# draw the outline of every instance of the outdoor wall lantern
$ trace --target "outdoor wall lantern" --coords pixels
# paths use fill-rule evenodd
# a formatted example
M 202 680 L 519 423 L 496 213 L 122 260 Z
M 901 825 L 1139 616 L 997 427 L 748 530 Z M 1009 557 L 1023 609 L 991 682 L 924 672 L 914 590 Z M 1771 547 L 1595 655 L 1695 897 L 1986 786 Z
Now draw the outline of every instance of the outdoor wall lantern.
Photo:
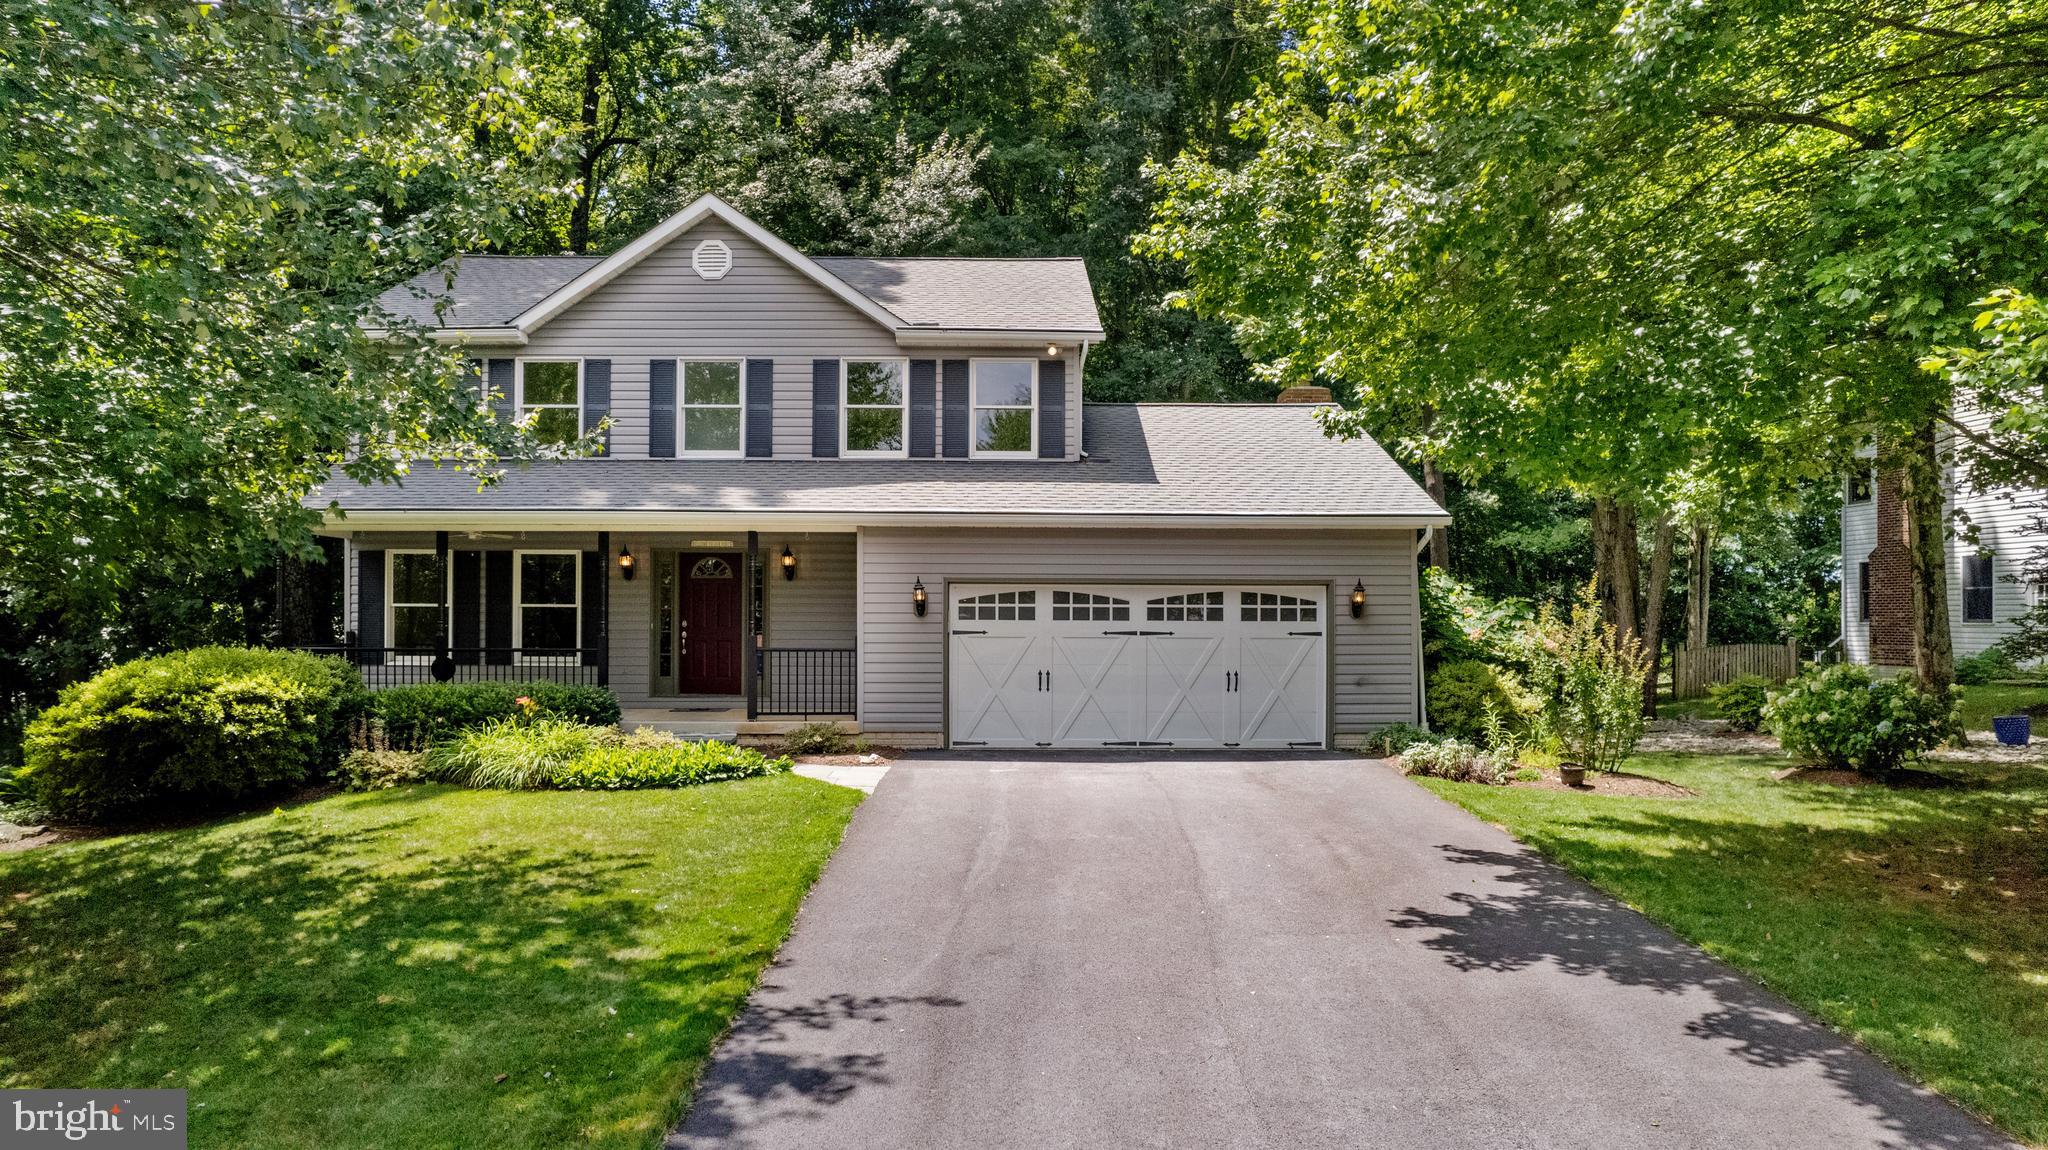
M 1054 344 L 1049 344 L 1046 349 L 1046 355 L 1049 357 L 1057 357 L 1059 353 L 1058 345 Z
M 622 544 L 620 552 L 617 558 L 617 564 L 621 572 L 623 580 L 630 582 L 634 579 L 636 562 L 628 546 Z
M 795 580 L 797 560 L 789 546 L 785 545 L 780 560 L 782 570 L 786 580 L 791 581 Z
M 912 602 L 914 614 L 918 617 L 923 617 L 927 614 L 928 602 L 928 596 L 920 577 L 914 583 L 912 591 Z
M 1350 614 L 1355 619 L 1361 619 L 1364 613 L 1366 602 L 1366 594 L 1361 578 L 1355 582 L 1350 597 Z

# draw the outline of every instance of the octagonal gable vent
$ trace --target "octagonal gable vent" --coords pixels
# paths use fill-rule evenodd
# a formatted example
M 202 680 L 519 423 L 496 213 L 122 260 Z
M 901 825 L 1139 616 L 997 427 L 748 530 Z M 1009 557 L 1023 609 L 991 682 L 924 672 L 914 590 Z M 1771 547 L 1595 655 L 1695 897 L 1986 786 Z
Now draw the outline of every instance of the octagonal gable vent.
M 717 239 L 707 239 L 698 244 L 692 253 L 692 268 L 702 278 L 709 281 L 719 280 L 730 272 L 733 262 L 732 251 L 726 243 Z

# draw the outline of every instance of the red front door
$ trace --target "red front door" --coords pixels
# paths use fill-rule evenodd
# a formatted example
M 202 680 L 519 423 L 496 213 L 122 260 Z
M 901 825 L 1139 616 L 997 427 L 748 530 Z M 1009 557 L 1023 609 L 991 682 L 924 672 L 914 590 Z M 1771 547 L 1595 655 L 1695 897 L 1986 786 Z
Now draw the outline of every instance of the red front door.
M 685 573 L 680 586 L 681 665 L 677 691 L 684 694 L 739 694 L 742 690 L 743 637 L 741 559 L 740 555 L 683 554 L 679 563 Z

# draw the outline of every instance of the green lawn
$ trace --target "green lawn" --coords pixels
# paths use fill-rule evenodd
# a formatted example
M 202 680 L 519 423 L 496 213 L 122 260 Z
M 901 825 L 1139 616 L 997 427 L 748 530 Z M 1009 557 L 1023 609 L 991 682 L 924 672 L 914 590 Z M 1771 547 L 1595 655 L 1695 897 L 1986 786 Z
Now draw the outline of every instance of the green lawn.
M 2048 1143 L 2048 769 L 2036 767 L 1939 767 L 1964 785 L 1951 789 L 1897 789 L 1772 782 L 1777 758 L 1656 755 L 1638 758 L 1629 767 L 1696 790 L 1692 799 L 1635 799 L 1421 780 L 1430 789 L 1511 832 L 1581 875 L 1750 973 L 1954 1099 L 2034 1143 Z
M 423 787 L 340 797 L 211 826 L 80 842 L 0 858 L 0 1087 L 186 1087 L 195 1146 L 214 1148 L 653 1147 L 676 1116 L 704 1058 L 776 949 L 859 800 L 859 793 L 791 775 L 673 790 L 614 793 L 506 793 Z
M 1963 703 L 1963 721 L 1966 731 L 1989 731 L 1993 716 L 2026 712 L 2029 707 L 2038 707 L 2042 710 L 2034 715 L 2034 735 L 2038 738 L 2048 738 L 2048 687 L 2032 686 L 1981 685 L 1960 687 Z

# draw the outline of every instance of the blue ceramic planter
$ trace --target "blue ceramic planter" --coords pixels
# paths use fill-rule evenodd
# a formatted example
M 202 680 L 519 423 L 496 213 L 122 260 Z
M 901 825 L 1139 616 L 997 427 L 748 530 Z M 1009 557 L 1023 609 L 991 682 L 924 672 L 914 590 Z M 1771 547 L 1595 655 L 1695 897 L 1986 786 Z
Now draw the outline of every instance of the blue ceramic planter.
M 2027 746 L 2030 740 L 2030 716 L 2025 714 L 1994 717 L 1992 721 L 1995 735 L 1999 743 L 2010 746 Z

